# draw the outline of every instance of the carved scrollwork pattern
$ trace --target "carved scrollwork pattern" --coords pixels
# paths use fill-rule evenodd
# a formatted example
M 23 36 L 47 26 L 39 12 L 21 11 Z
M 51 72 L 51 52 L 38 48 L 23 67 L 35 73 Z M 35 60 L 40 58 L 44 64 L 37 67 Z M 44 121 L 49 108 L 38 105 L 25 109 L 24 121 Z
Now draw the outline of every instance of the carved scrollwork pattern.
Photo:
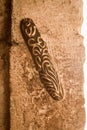
M 28 47 L 34 61 L 36 68 L 39 73 L 39 74 L 41 81 L 44 85 L 44 86 L 51 97 L 56 100 L 61 101 L 59 100 L 63 99 L 64 94 L 62 86 L 59 81 L 58 76 L 55 70 L 51 61 L 50 55 L 49 55 L 47 46 L 46 45 L 46 44 L 41 37 L 41 36 L 36 26 L 32 20 L 32 19 L 27 18 L 22 20 L 20 26 L 22 34 L 23 37 Z

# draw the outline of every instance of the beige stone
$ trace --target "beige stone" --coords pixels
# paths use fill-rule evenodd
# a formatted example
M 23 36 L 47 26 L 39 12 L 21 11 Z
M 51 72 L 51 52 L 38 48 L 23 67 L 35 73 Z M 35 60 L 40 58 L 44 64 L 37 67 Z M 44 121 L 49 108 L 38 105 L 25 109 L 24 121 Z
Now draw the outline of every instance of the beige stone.
M 13 45 L 10 51 L 10 82 L 11 94 L 10 98 L 11 104 L 10 110 L 11 114 L 11 120 L 10 118 L 11 126 L 11 130 L 84 130 L 85 120 L 84 104 L 83 81 L 84 83 L 83 74 L 84 53 L 83 38 L 80 34 L 82 22 L 82 0 L 43 0 L 25 0 L 27 1 L 19 0 L 13 0 L 12 21 L 12 29 L 11 27 L 12 35 L 12 41 Z M 60 80 L 64 89 L 65 95 L 63 100 L 59 102 L 53 100 L 46 91 L 43 85 L 40 80 L 38 73 L 33 62 L 33 60 L 21 34 L 20 27 L 20 21 L 27 17 L 32 18 L 40 32 L 42 37 L 47 44 L 48 48 L 50 54 L 55 68 L 59 76 L 59 80 Z

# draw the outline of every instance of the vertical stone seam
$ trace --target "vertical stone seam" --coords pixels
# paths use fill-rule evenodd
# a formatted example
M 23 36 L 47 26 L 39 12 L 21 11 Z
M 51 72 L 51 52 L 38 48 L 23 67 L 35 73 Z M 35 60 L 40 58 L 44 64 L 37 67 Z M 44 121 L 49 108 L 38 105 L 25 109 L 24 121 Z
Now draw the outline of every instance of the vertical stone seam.
M 0 40 L 5 41 L 5 53 L 4 51 L 5 55 L 3 58 L 5 69 L 4 85 L 5 93 L 6 94 L 4 94 L 5 96 L 5 111 L 4 120 L 4 124 L 5 130 L 10 130 L 10 76 L 9 72 L 10 64 L 10 53 L 9 55 L 11 44 L 11 20 L 12 6 L 11 8 L 12 1 L 10 0 L 6 0 L 5 6 L 5 10 L 6 14 L 5 21 L 4 29 L 5 37 Z

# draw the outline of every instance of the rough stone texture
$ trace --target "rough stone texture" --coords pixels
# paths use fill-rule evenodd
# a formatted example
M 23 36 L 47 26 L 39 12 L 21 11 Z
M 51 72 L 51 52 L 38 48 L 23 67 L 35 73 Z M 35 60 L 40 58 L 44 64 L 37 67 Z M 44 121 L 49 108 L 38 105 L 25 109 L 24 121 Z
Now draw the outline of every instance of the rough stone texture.
M 11 4 L 10 0 L 0 0 L 0 41 L 3 40 L 7 41 L 6 40 L 8 39 L 10 31 L 10 22 L 11 24 L 10 20 L 11 8 Z
M 0 102 L 0 130 L 9 130 L 9 106 L 10 108 L 9 103 L 9 88 L 8 84 L 9 86 L 8 82 L 9 84 L 8 70 L 9 66 L 8 68 L 8 47 L 6 42 L 0 42 L 0 97 L 1 95 Z
M 6 10 L 5 3 L 7 1 L 3 0 L 4 1 L 0 0 L 0 39 L 4 38 L 5 37 L 4 34 L 5 36 L 5 31 L 4 27 L 5 23 L 5 15 L 4 17 L 5 13 L 5 8 Z
M 13 0 L 12 23 L 12 39 L 13 45 L 10 51 L 10 79 L 11 97 L 10 96 L 11 105 L 10 109 L 11 115 L 11 130 L 84 130 L 85 120 L 84 104 L 83 87 L 83 72 L 84 54 L 83 39 L 80 33 L 82 21 L 82 0 L 25 0 L 27 1 L 19 0 Z M 26 45 L 22 37 L 20 30 L 20 23 L 21 19 L 27 17 L 32 18 L 35 23 L 40 31 L 43 39 L 46 41 L 54 66 L 59 76 L 59 79 L 61 82 L 65 92 L 65 96 L 63 100 L 59 102 L 55 101 L 49 96 L 39 78 L 38 72 L 36 70 L 32 58 Z
M 0 130 L 9 130 L 10 124 L 9 120 L 10 121 L 9 117 L 10 119 L 10 114 L 9 107 L 10 109 L 10 105 L 9 101 L 10 103 L 9 87 L 9 46 L 8 42 L 10 29 L 9 30 L 10 26 L 9 27 L 10 20 L 9 22 L 10 18 L 9 15 L 10 15 L 9 11 L 10 7 L 10 1 L 8 0 L 0 0 Z

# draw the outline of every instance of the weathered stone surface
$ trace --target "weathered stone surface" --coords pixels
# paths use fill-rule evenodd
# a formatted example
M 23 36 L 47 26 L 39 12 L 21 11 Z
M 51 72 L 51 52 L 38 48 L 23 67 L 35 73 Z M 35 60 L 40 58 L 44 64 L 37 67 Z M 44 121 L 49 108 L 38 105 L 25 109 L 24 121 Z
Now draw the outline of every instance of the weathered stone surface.
M 0 42 L 2 39 L 5 40 L 8 38 L 10 31 L 11 20 L 10 22 L 11 15 L 10 17 L 11 13 L 11 1 L 9 0 L 0 0 Z
M 13 0 L 12 23 L 12 37 L 13 45 L 10 52 L 10 76 L 11 98 L 10 96 L 11 102 L 11 109 L 10 107 L 11 115 L 11 130 L 84 130 L 85 120 L 84 106 L 83 85 L 83 72 L 84 54 L 83 39 L 80 33 L 82 21 L 82 0 L 45 0 L 26 0 L 26 2 L 22 0 L 16 1 L 18 0 Z M 52 61 L 59 76 L 59 79 L 61 82 L 65 92 L 65 96 L 63 100 L 59 102 L 53 100 L 48 94 L 44 88 L 39 78 L 38 72 L 36 70 L 32 58 L 26 45 L 22 37 L 20 30 L 20 21 L 26 17 L 32 18 L 35 23 L 42 34 L 42 38 L 47 42 L 48 49 L 50 54 L 52 58 Z
M 5 12 L 5 7 L 4 3 L 5 5 L 5 0 L 1 1 L 3 0 L 0 0 L 0 40 L 3 36 L 4 38 L 5 32 L 3 31 L 5 31 L 4 27 L 5 21 L 5 16 L 4 18 Z
M 10 0 L 0 0 L 0 97 L 1 95 L 0 100 L 0 130 L 9 130 L 10 126 L 10 121 L 9 123 L 10 119 L 9 120 L 10 116 L 10 112 L 9 110 L 10 106 L 10 102 L 9 87 L 9 71 L 8 73 L 9 69 L 9 48 L 8 41 L 9 37 L 8 39 L 10 32 L 10 13 L 8 12 L 12 11 L 10 9 Z
M 10 126 L 9 120 L 10 122 L 9 117 L 9 106 L 10 108 L 9 103 L 9 98 L 10 100 L 9 95 L 9 83 L 8 68 L 9 64 L 8 63 L 8 47 L 6 42 L 5 41 L 1 41 L 3 42 L 0 42 L 0 97 L 1 95 L 0 102 L 0 130 L 5 130 L 9 129 L 9 124 Z

